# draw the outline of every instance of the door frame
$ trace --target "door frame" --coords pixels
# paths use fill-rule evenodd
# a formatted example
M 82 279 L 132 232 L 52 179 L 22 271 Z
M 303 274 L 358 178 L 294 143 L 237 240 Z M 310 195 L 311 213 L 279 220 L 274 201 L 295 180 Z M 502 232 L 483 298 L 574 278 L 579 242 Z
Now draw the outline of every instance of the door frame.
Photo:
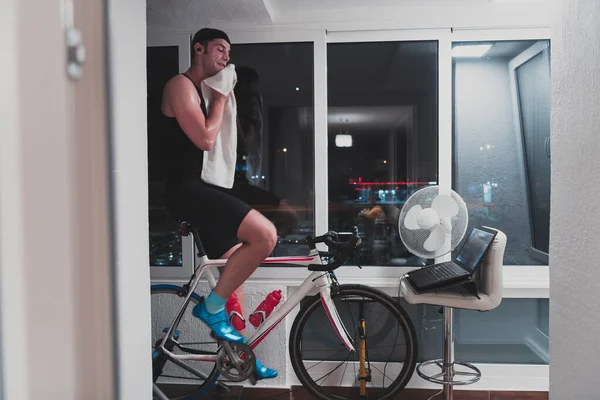
M 116 369 L 114 363 L 114 336 L 111 248 L 109 240 L 110 211 L 108 137 L 106 123 L 104 20 L 105 0 L 81 1 L 63 1 L 9 0 L 4 3 L 0 22 L 0 40 L 8 56 L 2 58 L 1 90 L 0 181 L 0 321 L 2 380 L 0 398 L 25 400 L 50 397 L 68 400 L 116 398 Z M 67 77 L 65 30 L 73 24 L 80 28 L 87 51 L 83 77 L 75 82 Z

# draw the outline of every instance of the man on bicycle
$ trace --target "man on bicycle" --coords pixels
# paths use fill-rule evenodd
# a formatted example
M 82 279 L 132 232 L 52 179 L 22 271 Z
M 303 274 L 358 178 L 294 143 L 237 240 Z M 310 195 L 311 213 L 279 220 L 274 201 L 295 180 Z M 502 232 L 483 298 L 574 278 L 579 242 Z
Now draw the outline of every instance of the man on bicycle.
M 196 227 L 208 257 L 212 259 L 228 259 L 217 285 L 205 300 L 194 308 L 193 314 L 209 326 L 219 339 L 245 343 L 246 339 L 230 325 L 224 307 L 227 299 L 252 273 L 273 250 L 277 240 L 277 233 L 273 224 L 260 213 L 227 192 L 231 188 L 208 183 L 203 180 L 203 158 L 211 155 L 221 130 L 224 114 L 231 98 L 230 94 L 224 95 L 216 90 L 210 89 L 210 99 L 204 99 L 201 83 L 225 69 L 230 59 L 230 41 L 226 33 L 216 29 L 202 28 L 194 36 L 192 42 L 192 66 L 185 72 L 170 79 L 164 87 L 161 109 L 170 127 L 170 142 L 161 156 L 168 165 L 167 184 L 165 192 L 166 205 L 170 213 L 179 219 L 188 221 Z M 255 374 L 257 379 L 273 378 L 277 376 L 277 371 L 263 366 L 257 359 Z M 226 150 L 235 153 L 236 148 Z M 232 181 L 231 176 L 224 180 Z

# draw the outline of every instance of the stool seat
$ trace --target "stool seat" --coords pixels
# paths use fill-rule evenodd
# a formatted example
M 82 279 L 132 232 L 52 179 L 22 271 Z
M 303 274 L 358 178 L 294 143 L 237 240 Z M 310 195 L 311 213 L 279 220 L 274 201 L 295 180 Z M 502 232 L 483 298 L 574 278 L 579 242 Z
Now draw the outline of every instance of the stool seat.
M 429 304 L 443 307 L 443 359 L 425 361 L 417 367 L 417 374 L 425 380 L 443 385 L 443 400 L 453 400 L 453 386 L 475 383 L 481 378 L 481 371 L 472 364 L 454 360 L 453 309 L 457 308 L 484 311 L 494 309 L 501 303 L 503 294 L 503 260 L 507 239 L 504 233 L 496 229 L 485 227 L 497 231 L 495 238 L 472 279 L 476 292 L 476 296 L 462 286 L 455 286 L 427 293 L 417 294 L 404 276 L 400 281 L 400 293 L 409 304 Z M 437 368 L 434 372 L 426 371 L 430 366 Z M 454 367 L 461 367 L 467 370 L 458 370 Z
M 417 294 L 413 289 L 409 282 L 403 277 L 400 282 L 400 292 L 407 302 L 411 304 L 427 304 L 448 307 L 483 311 L 487 311 L 496 308 L 501 302 L 503 293 L 503 261 L 507 238 L 503 232 L 494 229 L 497 233 L 492 243 L 473 278 L 479 298 L 470 293 L 464 288 L 460 286 L 454 286 L 447 289 L 442 289 L 432 292 Z

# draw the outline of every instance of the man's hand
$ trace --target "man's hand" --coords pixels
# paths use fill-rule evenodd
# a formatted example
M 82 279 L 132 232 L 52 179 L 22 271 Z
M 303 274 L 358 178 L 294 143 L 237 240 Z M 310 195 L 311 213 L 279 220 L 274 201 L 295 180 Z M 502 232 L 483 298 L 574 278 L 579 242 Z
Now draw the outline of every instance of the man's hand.
M 216 90 L 212 89 L 212 101 L 215 102 L 221 102 L 224 104 L 226 101 L 228 97 L 229 96 L 224 95 Z

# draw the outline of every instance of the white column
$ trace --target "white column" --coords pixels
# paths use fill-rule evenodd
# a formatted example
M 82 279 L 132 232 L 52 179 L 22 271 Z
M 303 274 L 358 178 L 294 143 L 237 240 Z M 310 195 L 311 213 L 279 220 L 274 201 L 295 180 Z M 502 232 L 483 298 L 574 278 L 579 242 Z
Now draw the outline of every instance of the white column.
M 600 208 L 598 204 L 600 197 L 600 113 L 600 23 L 600 0 L 553 0 L 551 58 L 552 79 L 551 166 L 552 186 L 550 232 L 550 400 L 598 398 L 597 367 L 600 354 L 600 315 L 597 308 L 600 303 L 600 286 L 597 249 L 600 242 Z

